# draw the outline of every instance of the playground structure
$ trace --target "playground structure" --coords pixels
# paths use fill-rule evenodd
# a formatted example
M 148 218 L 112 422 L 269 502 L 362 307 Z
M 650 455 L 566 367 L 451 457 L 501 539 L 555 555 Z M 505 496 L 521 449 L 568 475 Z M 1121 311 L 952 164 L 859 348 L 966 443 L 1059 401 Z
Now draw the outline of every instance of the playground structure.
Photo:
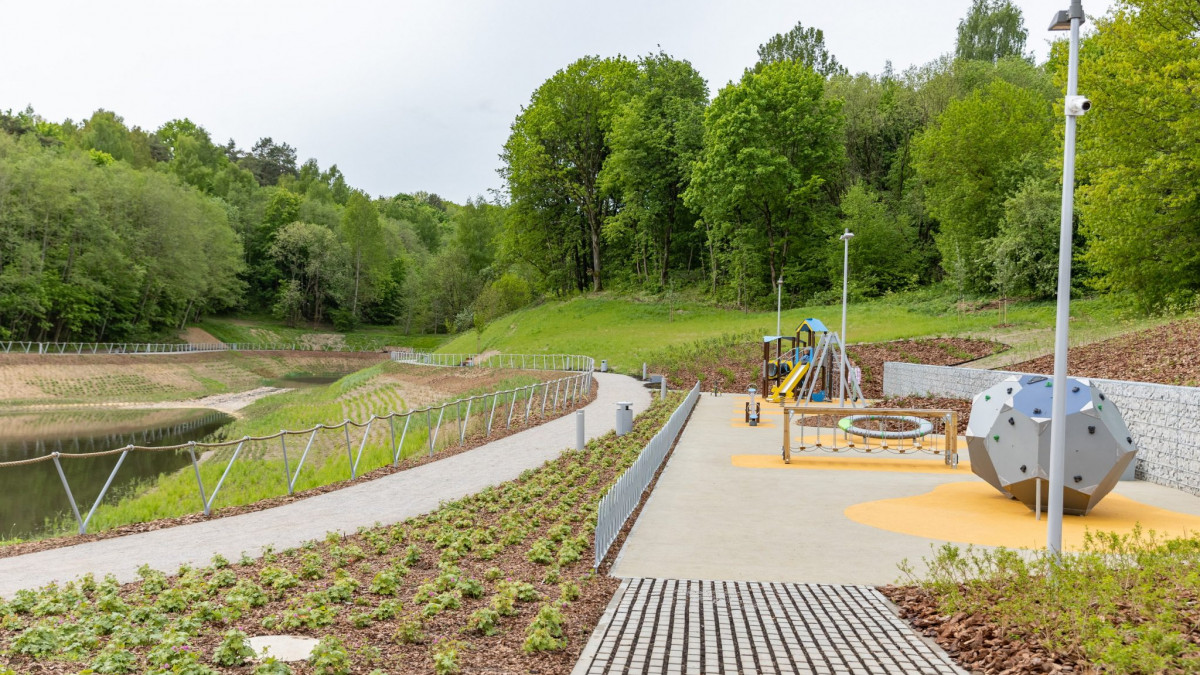
M 845 354 L 845 348 L 837 333 L 830 331 L 819 319 L 807 318 L 798 327 L 794 336 L 763 336 L 762 393 L 767 401 L 786 404 L 787 399 L 820 402 L 834 398 L 835 392 L 839 399 L 857 402 L 863 399 L 858 383 L 858 371 L 851 366 Z M 833 386 L 836 379 L 837 385 L 836 392 Z
M 966 433 L 972 471 L 1005 495 L 1020 500 L 1038 516 L 1048 503 L 1052 380 L 1043 376 L 1012 376 L 975 396 Z M 1086 379 L 1069 378 L 1066 395 L 1066 463 L 1063 508 L 1064 514 L 1085 515 L 1111 491 L 1135 457 L 1137 449 L 1119 410 L 1096 386 Z
M 954 410 L 932 409 L 879 408 L 867 409 L 841 406 L 784 406 L 782 457 L 785 464 L 790 463 L 793 453 L 811 451 L 911 454 L 926 453 L 942 456 L 946 465 L 954 469 L 958 464 L 957 414 Z M 807 418 L 844 415 L 835 428 L 818 422 L 806 424 Z M 889 429 L 884 427 L 906 424 L 913 428 L 907 429 Z M 939 426 L 941 434 L 934 434 Z

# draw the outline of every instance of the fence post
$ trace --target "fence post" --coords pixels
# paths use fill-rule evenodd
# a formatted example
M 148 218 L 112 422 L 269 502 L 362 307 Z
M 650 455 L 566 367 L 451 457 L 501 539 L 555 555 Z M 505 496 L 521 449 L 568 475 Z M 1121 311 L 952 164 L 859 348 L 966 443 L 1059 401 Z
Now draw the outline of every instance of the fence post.
M 88 514 L 80 524 L 79 534 L 85 534 L 87 524 L 103 499 L 118 471 L 129 452 L 132 446 L 127 446 L 120 456 L 114 468 L 110 474 Z
M 286 438 L 285 430 L 280 430 L 280 436 L 281 446 L 285 467 L 285 480 L 288 485 L 288 493 L 290 497 L 293 494 L 292 485 L 293 482 L 286 446 L 285 436 Z
M 426 410 L 427 416 L 427 439 L 428 453 L 432 458 L 433 452 L 433 431 L 431 415 L 431 411 L 428 407 Z
M 473 403 L 474 397 L 468 398 L 468 404 L 466 414 L 466 419 L 465 421 L 460 418 L 460 446 L 465 444 L 465 435 L 469 421 L 471 409 Z
M 584 411 L 579 409 L 576 413 L 576 450 L 583 451 L 585 447 L 585 426 Z
M 349 433 L 350 420 L 344 419 L 343 426 L 345 439 L 348 456 L 348 461 L 351 465 L 351 471 L 353 475 L 353 465 L 354 461 L 352 448 Z
M 194 451 L 195 441 L 190 441 L 188 449 L 192 462 L 203 506 L 204 513 L 205 517 L 210 515 L 209 502 L 206 497 L 201 476 L 199 471 L 198 462 Z
M 443 405 L 439 411 L 439 415 L 436 426 L 433 432 L 433 435 L 430 442 L 430 456 L 433 456 L 436 444 L 436 440 L 443 418 L 444 412 L 447 406 Z
M 509 429 L 511 425 L 511 421 L 514 409 L 515 409 L 515 403 L 517 395 L 517 391 L 515 388 L 512 392 L 512 397 L 508 405 L 509 409 L 506 422 L 506 429 Z
M 52 457 L 70 503 L 73 512 L 80 526 L 82 534 L 83 521 L 80 515 L 73 495 L 60 463 L 58 452 L 53 452 Z
M 411 411 L 405 415 L 406 421 L 402 433 L 399 445 L 396 446 L 394 450 L 394 457 L 393 466 L 398 466 L 398 462 L 403 449 L 403 445 L 405 440 L 408 428 L 411 421 L 412 415 Z
M 544 417 L 545 415 L 545 411 L 548 394 L 548 382 L 544 382 L 542 385 L 543 391 L 543 397 L 541 407 L 541 416 Z
M 490 437 L 490 434 L 493 422 L 495 410 L 497 403 L 499 393 L 493 393 L 493 402 L 489 416 L 487 426 L 485 437 Z

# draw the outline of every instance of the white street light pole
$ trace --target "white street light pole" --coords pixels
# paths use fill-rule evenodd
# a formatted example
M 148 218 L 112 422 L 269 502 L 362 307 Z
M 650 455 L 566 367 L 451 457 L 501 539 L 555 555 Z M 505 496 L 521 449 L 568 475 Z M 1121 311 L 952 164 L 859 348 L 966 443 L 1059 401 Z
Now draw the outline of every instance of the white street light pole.
M 848 366 L 846 350 L 846 335 L 848 291 L 848 246 L 850 239 L 854 237 L 848 227 L 840 238 L 844 243 L 844 264 L 842 306 L 841 339 L 842 345 L 842 355 L 839 370 L 839 397 L 841 407 L 845 406 L 846 381 L 848 373 Z
M 1079 33 L 1084 16 L 1080 0 L 1072 0 L 1069 10 L 1058 12 L 1049 30 L 1070 30 L 1068 79 L 1064 110 L 1066 117 L 1060 232 L 1060 242 L 1054 360 L 1048 507 L 1047 548 L 1054 555 L 1061 555 L 1065 464 L 1068 333 L 1071 280 L 1074 169 L 1076 130 L 1076 117 L 1090 109 L 1090 102 L 1077 96 L 1078 71 Z
M 777 286 L 778 290 L 777 295 L 777 329 L 775 335 L 777 336 L 781 335 L 781 297 L 783 280 L 781 276 L 777 281 Z

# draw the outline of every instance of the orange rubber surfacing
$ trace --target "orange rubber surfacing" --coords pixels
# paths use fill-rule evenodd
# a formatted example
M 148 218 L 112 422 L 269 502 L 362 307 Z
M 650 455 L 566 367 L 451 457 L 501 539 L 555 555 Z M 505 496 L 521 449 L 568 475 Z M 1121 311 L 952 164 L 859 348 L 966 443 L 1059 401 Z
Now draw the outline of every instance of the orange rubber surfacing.
M 732 455 L 732 466 L 743 468 L 798 469 L 844 471 L 866 471 L 945 474 L 971 476 L 970 462 L 961 461 L 956 469 L 946 465 L 942 456 L 911 451 L 906 451 L 903 455 L 876 450 L 870 453 L 842 449 L 834 456 L 826 449 L 819 454 L 807 455 L 793 451 L 790 464 L 785 464 L 779 455 L 752 454 L 748 455 Z
M 1046 541 L 1046 519 L 1035 520 L 1033 512 L 1018 501 L 1007 498 L 983 481 L 960 481 L 941 485 L 926 493 L 915 496 L 859 503 L 846 509 L 843 513 L 854 522 L 889 531 L 937 540 L 1013 548 L 1043 548 Z M 1063 520 L 1063 547 L 1067 550 L 1082 550 L 1086 531 L 1128 533 L 1138 524 L 1145 531 L 1152 530 L 1164 538 L 1189 536 L 1200 532 L 1200 517 L 1147 505 L 1117 494 L 1110 494 L 1086 516 L 1065 516 Z

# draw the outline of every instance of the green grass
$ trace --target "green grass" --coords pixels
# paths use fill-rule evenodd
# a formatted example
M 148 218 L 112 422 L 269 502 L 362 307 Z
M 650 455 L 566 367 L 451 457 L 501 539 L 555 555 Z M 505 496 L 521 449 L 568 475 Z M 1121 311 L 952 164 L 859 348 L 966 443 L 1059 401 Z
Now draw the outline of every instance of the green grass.
M 947 543 L 929 561 L 927 574 L 909 578 L 935 598 L 939 616 L 966 615 L 996 627 L 995 634 L 1041 647 L 1068 660 L 1085 663 L 1105 672 L 1124 673 L 1200 672 L 1200 646 L 1195 637 L 1196 606 L 1200 598 L 1200 539 L 1161 540 L 1137 530 L 1130 534 L 1089 533 L 1083 551 L 1056 557 L 1044 550 L 1034 553 L 1005 550 L 961 550 Z M 971 628 L 958 639 L 969 643 Z
M 290 327 L 282 322 L 266 317 L 233 318 L 207 318 L 193 325 L 208 332 L 222 342 L 231 343 L 289 343 L 309 344 L 319 348 L 323 345 L 334 347 L 344 346 L 355 349 L 377 349 L 384 346 L 405 346 L 423 349 L 434 349 L 444 342 L 447 337 L 439 335 L 406 335 L 396 326 L 364 326 L 347 333 L 336 331 L 331 326 L 313 327 Z
M 593 296 L 543 304 L 500 317 L 479 335 L 473 331 L 459 335 L 437 350 L 448 353 L 468 353 L 493 349 L 505 352 L 550 352 L 582 354 L 608 360 L 612 369 L 628 373 L 640 372 L 641 364 L 663 349 L 730 334 L 749 335 L 774 334 L 776 319 L 775 312 L 743 312 L 694 303 L 659 303 L 604 296 Z M 949 336 L 995 332 L 997 317 L 995 310 L 959 311 L 947 299 L 926 294 L 853 303 L 848 308 L 848 331 L 850 342 L 870 342 L 928 336 Z M 1007 331 L 1043 329 L 1053 325 L 1055 310 L 1054 302 L 1023 302 L 1009 305 Z M 1122 309 L 1111 299 L 1085 299 L 1072 302 L 1072 330 L 1109 325 Z M 803 319 L 815 316 L 835 331 L 840 329 L 840 305 L 791 308 L 782 312 L 782 333 L 791 334 Z
M 418 367 L 388 361 L 353 373 L 327 386 L 303 389 L 261 399 L 243 410 L 243 418 L 218 432 L 223 439 L 270 436 L 283 429 L 302 430 L 321 424 L 337 425 L 347 418 L 365 424 L 371 416 L 408 410 L 400 385 L 385 376 Z M 392 425 L 386 420 L 377 420 L 367 428 L 323 429 L 313 434 L 287 435 L 288 469 L 296 475 L 298 461 L 312 436 L 311 450 L 295 482 L 296 492 L 350 479 L 351 456 L 359 457 L 358 476 L 392 463 Z M 101 531 L 124 525 L 196 513 L 202 509 L 193 468 L 189 467 L 139 486 L 112 503 L 102 504 L 89 524 L 89 531 Z M 277 439 L 246 442 L 219 492 L 214 508 L 241 505 L 288 494 L 282 443 Z M 459 443 L 462 420 L 468 438 L 482 434 L 487 423 L 478 400 L 472 408 L 447 406 L 434 441 L 434 452 Z M 431 429 L 437 430 L 438 410 L 429 415 L 414 414 L 405 434 L 405 418 L 395 418 L 395 441 L 403 440 L 401 459 L 428 452 Z M 210 496 L 235 450 L 234 446 L 213 451 L 199 467 L 206 491 Z M 466 391 L 445 401 L 531 385 L 542 380 L 528 374 L 515 374 L 495 384 Z M 499 430 L 507 425 L 508 405 L 515 406 L 514 421 L 522 419 L 528 390 L 513 403 L 503 399 L 498 404 L 494 425 Z M 70 531 L 72 524 L 65 520 L 53 533 Z M 541 410 L 535 405 L 534 416 Z

